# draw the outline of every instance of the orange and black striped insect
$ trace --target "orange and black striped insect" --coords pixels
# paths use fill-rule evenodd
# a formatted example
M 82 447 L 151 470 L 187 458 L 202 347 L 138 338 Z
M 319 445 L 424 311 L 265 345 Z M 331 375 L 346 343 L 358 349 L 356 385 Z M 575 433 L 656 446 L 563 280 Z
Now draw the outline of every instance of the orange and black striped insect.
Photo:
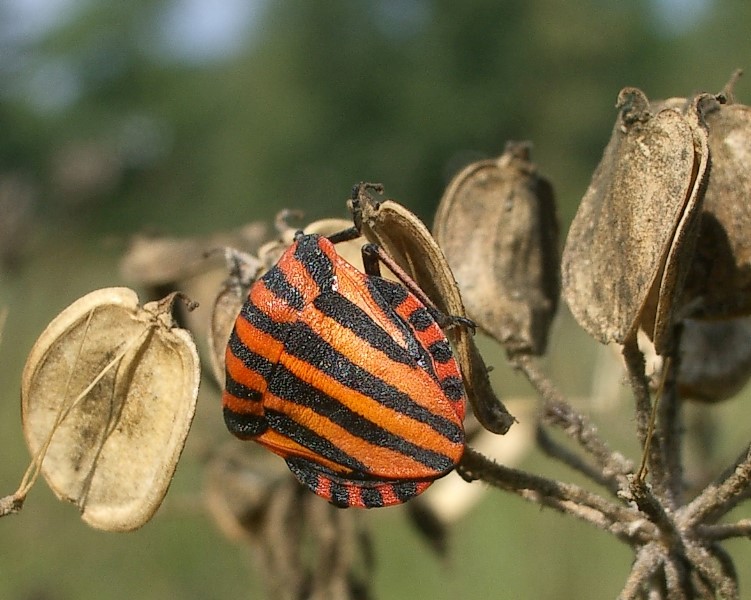
M 364 274 L 337 254 L 334 243 L 359 236 L 355 228 L 329 238 L 297 232 L 294 242 L 271 270 L 253 284 L 237 319 L 226 350 L 226 382 L 222 400 L 226 427 L 237 437 L 258 442 L 285 459 L 292 473 L 306 486 L 338 507 L 382 507 L 401 503 L 423 492 L 434 480 L 451 472 L 463 454 L 465 397 L 460 372 L 440 323 L 472 325 L 469 320 L 441 315 L 410 279 L 402 285 L 380 277 L 378 261 L 388 260 L 381 249 L 371 244 L 363 246 Z

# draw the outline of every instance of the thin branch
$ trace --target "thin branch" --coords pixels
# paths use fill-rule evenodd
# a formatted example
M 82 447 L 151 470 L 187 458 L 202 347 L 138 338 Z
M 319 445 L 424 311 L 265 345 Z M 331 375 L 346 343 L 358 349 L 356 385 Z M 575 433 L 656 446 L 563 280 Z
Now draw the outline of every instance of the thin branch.
M 608 489 L 612 494 L 617 495 L 620 489 L 617 481 L 611 474 L 610 478 L 580 458 L 581 457 L 555 441 L 541 425 L 537 425 L 536 438 L 538 445 L 542 451 L 550 457 L 558 460 L 580 473 L 594 482 Z
M 635 336 L 631 339 L 625 341 L 623 348 L 623 355 L 627 370 L 629 382 L 633 392 L 636 406 L 636 415 L 637 436 L 645 453 L 648 469 L 651 474 L 651 481 L 657 495 L 663 498 L 669 497 L 669 491 L 666 487 L 667 477 L 661 446 L 663 441 L 658 437 L 650 436 L 650 423 L 652 412 L 652 403 L 648 381 L 645 371 L 644 357 L 638 347 Z
M 751 538 L 751 519 L 744 519 L 735 523 L 729 524 L 698 525 L 695 529 L 698 536 L 702 539 L 720 541 L 726 539 L 737 537 L 746 537 Z
M 682 504 L 681 498 L 684 490 L 684 477 L 681 442 L 684 432 L 681 411 L 682 401 L 678 394 L 677 385 L 677 376 L 680 366 L 678 352 L 671 351 L 670 357 L 664 361 L 663 378 L 658 409 L 657 433 L 660 444 L 662 463 L 665 468 L 665 485 L 668 491 L 668 498 L 672 501 L 671 509 Z M 676 327 L 672 348 L 678 348 L 682 327 Z
M 675 525 L 674 521 L 654 494 L 648 484 L 642 480 L 633 477 L 630 486 L 630 497 L 636 504 L 641 512 L 648 516 L 650 521 L 659 529 L 662 542 L 669 548 L 679 548 L 683 543 L 681 536 Z
M 691 600 L 695 597 L 692 592 L 686 565 L 682 564 L 680 556 L 668 556 L 663 562 L 663 568 L 665 579 L 667 594 L 667 600 Z
M 595 459 L 605 477 L 615 482 L 620 490 L 628 489 L 627 474 L 633 472 L 633 464 L 619 453 L 612 451 L 604 440 L 598 435 L 597 430 L 586 417 L 578 413 L 567 401 L 563 395 L 540 369 L 537 360 L 532 356 L 520 354 L 513 357 L 512 364 L 524 373 L 543 400 L 543 421 L 561 429 Z
M 654 577 L 662 565 L 664 558 L 664 549 L 658 542 L 653 542 L 645 545 L 639 549 L 637 555 L 625 584 L 617 599 L 620 600 L 635 600 L 642 597 L 649 584 L 648 582 Z
M 737 586 L 738 579 L 738 575 L 731 557 L 723 547 L 716 543 L 713 543 L 710 547 L 711 552 L 716 559 L 719 566 L 725 575 L 733 580 Z
M 705 597 L 712 598 L 718 596 L 724 600 L 739 600 L 739 592 L 734 568 L 728 571 L 724 560 L 719 560 L 705 548 L 691 543 L 686 545 L 685 550 L 686 556 L 699 576 L 708 583 L 715 593 Z
M 631 387 L 633 391 L 636 405 L 637 433 L 642 448 L 646 447 L 649 427 L 649 419 L 652 407 L 648 381 L 645 373 L 644 356 L 638 348 L 635 338 L 625 343 L 622 351 Z
M 481 480 L 497 488 L 515 493 L 531 502 L 550 507 L 588 522 L 611 533 L 628 544 L 640 544 L 654 539 L 658 533 L 655 527 L 634 510 L 613 503 L 592 492 L 573 484 L 560 482 L 500 465 L 470 448 L 466 448 L 464 455 L 457 468 L 457 473 L 468 481 Z
M 745 457 L 736 464 L 735 468 L 725 480 L 718 484 L 714 483 L 709 485 L 691 502 L 684 508 L 679 511 L 681 525 L 685 527 L 691 527 L 699 523 L 705 523 L 714 521 L 734 508 L 745 496 L 751 484 L 751 445 L 745 451 Z

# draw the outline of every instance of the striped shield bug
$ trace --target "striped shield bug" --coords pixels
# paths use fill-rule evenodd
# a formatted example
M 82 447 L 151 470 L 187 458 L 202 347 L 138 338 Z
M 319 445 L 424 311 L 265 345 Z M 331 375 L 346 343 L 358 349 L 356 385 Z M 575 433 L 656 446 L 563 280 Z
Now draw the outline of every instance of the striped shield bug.
M 360 236 L 354 228 L 328 237 L 300 232 L 275 265 L 253 284 L 233 328 L 225 354 L 226 374 L 223 407 L 226 426 L 236 437 L 257 442 L 284 458 L 299 482 L 338 507 L 379 507 L 399 504 L 421 493 L 435 480 L 451 472 L 463 454 L 465 397 L 460 372 L 442 327 L 454 325 L 473 326 L 470 320 L 441 314 L 419 288 L 379 247 L 368 243 L 363 248 L 364 274 L 338 254 L 334 244 Z M 387 265 L 402 283 L 380 277 L 379 261 Z

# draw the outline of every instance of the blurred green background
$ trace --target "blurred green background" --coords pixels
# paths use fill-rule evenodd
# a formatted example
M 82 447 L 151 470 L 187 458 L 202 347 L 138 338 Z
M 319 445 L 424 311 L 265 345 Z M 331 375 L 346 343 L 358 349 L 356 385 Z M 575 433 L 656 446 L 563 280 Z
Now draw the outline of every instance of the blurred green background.
M 67 304 L 91 289 L 123 283 L 117 264 L 131 234 L 147 231 L 176 235 L 203 234 L 271 217 L 283 207 L 302 208 L 309 218 L 346 215 L 344 202 L 354 181 L 383 181 L 388 192 L 429 222 L 449 177 L 470 161 L 499 154 L 509 138 L 531 140 L 534 160 L 555 185 L 564 231 L 598 161 L 615 119 L 614 103 L 621 86 L 639 86 L 653 99 L 721 89 L 735 67 L 751 67 L 751 3 L 728 0 L 589 0 L 569 2 L 474 0 L 297 0 L 0 0 L 0 304 L 10 311 L 0 348 L 0 495 L 13 492 L 28 460 L 21 432 L 17 394 L 25 357 L 42 328 Z M 199 402 L 199 417 L 165 507 L 141 532 L 117 535 L 90 531 L 39 482 L 21 514 L 0 520 L 0 599 L 29 599 L 264 597 L 246 551 L 224 539 L 200 509 L 201 457 L 206 445 L 225 441 L 215 389 L 206 384 Z M 450 565 L 437 560 L 409 527 L 400 509 L 367 513 L 376 535 L 378 598 L 614 598 L 631 563 L 628 549 L 586 525 L 493 491 L 453 532 Z M 548 368 L 564 390 L 577 397 L 589 393 L 597 349 L 563 314 L 554 331 Z M 730 460 L 749 436 L 739 399 L 713 412 L 717 423 L 734 422 L 718 436 L 718 465 Z M 609 440 L 633 456 L 628 405 L 602 419 Z M 504 368 L 499 349 L 486 342 L 488 361 L 499 366 L 492 378 L 502 397 L 529 393 L 520 380 Z M 749 586 L 750 553 L 738 542 L 729 544 L 745 587 Z M 522 465 L 568 479 L 572 477 L 531 452 Z M 742 78 L 735 92 L 741 101 L 751 99 L 750 81 Z

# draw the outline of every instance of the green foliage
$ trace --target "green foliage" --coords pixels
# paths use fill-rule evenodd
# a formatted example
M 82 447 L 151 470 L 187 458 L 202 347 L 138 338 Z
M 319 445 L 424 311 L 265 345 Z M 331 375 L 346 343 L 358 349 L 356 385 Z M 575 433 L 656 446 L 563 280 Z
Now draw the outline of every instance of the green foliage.
M 471 159 L 498 154 L 507 139 L 529 139 L 535 144 L 534 158 L 556 183 L 565 217 L 570 216 L 606 138 L 616 93 L 625 84 L 642 86 L 653 97 L 691 92 L 697 84 L 718 90 L 750 44 L 741 24 L 747 22 L 748 7 L 721 2 L 702 28 L 679 38 L 666 38 L 648 18 L 647 3 L 587 2 L 563 5 L 535 2 L 393 0 L 382 2 L 339 0 L 325 3 L 273 2 L 250 32 L 244 51 L 219 62 L 187 66 L 155 53 L 159 17 L 169 6 L 168 2 L 81 3 L 76 17 L 24 49 L 32 71 L 15 75 L 22 82 L 49 61 L 58 61 L 74 79 L 78 94 L 72 103 L 40 113 L 29 109 L 29 97 L 11 94 L 3 111 L 2 169 L 24 169 L 57 205 L 80 208 L 85 199 L 92 230 L 127 232 L 148 225 L 184 232 L 272 215 L 281 206 L 303 207 L 314 217 L 341 212 L 349 184 L 364 179 L 385 181 L 391 193 L 428 219 L 448 178 Z M 109 185 L 95 192 L 61 186 L 53 171 L 61 155 L 76 151 L 76 142 L 91 143 L 111 153 L 118 167 Z M 711 46 L 701 36 L 713 31 Z
M 310 218 L 343 215 L 350 184 L 360 180 L 382 181 L 390 193 L 429 222 L 448 178 L 473 159 L 500 154 L 508 138 L 533 141 L 533 159 L 556 187 L 563 224 L 569 223 L 611 132 L 617 92 L 625 85 L 639 86 L 653 98 L 689 94 L 698 88 L 718 92 L 731 72 L 751 56 L 751 3 L 715 0 L 703 20 L 681 34 L 668 34 L 657 26 L 649 1 L 588 0 L 558 4 L 539 0 L 332 0 L 325 2 L 269 0 L 240 53 L 215 62 L 183 63 L 158 54 L 154 41 L 169 0 L 138 0 L 134 2 L 77 2 L 75 13 L 41 38 L 0 44 L 8 53 L 0 67 L 0 183 L 19 176 L 34 192 L 29 231 L 21 243 L 35 242 L 17 281 L 0 281 L 0 297 L 11 313 L 0 356 L 6 386 L 0 418 L 10 458 L 2 467 L 3 481 L 14 481 L 23 462 L 15 396 L 23 358 L 46 321 L 70 300 L 95 287 L 117 283 L 115 260 L 95 244 L 75 239 L 79 233 L 96 240 L 152 228 L 172 233 L 194 234 L 272 217 L 281 207 L 302 207 Z M 9 539 L 0 587 L 9 597 L 54 594 L 49 597 L 132 597 L 133 582 L 146 586 L 143 597 L 243 594 L 255 583 L 240 553 L 194 517 L 180 523 L 166 519 L 132 538 L 107 537 L 85 530 L 68 509 L 52 503 L 49 493 L 39 492 L 15 522 L 2 522 Z M 537 509 L 495 495 L 456 537 L 456 549 L 464 553 L 450 573 L 428 555 L 400 551 L 381 562 L 379 589 L 396 598 L 402 582 L 389 578 L 389 566 L 401 566 L 417 598 L 421 576 L 440 575 L 429 591 L 462 593 L 465 588 L 448 579 L 497 588 L 498 597 L 518 597 L 519 589 L 505 595 L 501 585 L 512 578 L 531 597 L 561 597 L 529 589 L 538 582 L 547 591 L 557 580 L 586 597 L 608 565 L 621 564 L 621 571 L 606 574 L 608 589 L 617 590 L 626 571 L 623 553 L 607 564 L 603 556 L 614 551 L 599 533 L 587 530 L 587 560 L 596 565 L 581 583 L 575 545 L 565 546 L 561 580 L 539 576 L 556 557 L 549 546 L 540 559 L 528 529 L 540 526 Z M 570 379 L 581 375 L 569 362 L 581 355 L 569 334 L 556 342 L 567 348 L 566 364 L 551 364 Z M 380 517 L 388 535 L 378 539 L 380 555 L 401 541 L 388 537 L 405 526 L 404 518 Z M 570 522 L 561 526 L 561 538 L 578 537 L 584 528 Z M 739 98 L 750 101 L 748 77 L 736 87 Z M 156 549 L 148 573 L 139 573 L 149 548 Z M 176 589 L 189 573 L 200 590 Z M 72 546 L 81 548 L 80 561 L 62 560 Z M 479 534 L 485 554 L 471 562 Z M 77 570 L 95 574 L 83 587 Z M 70 96 L 58 95 L 63 85 L 73 85 Z

